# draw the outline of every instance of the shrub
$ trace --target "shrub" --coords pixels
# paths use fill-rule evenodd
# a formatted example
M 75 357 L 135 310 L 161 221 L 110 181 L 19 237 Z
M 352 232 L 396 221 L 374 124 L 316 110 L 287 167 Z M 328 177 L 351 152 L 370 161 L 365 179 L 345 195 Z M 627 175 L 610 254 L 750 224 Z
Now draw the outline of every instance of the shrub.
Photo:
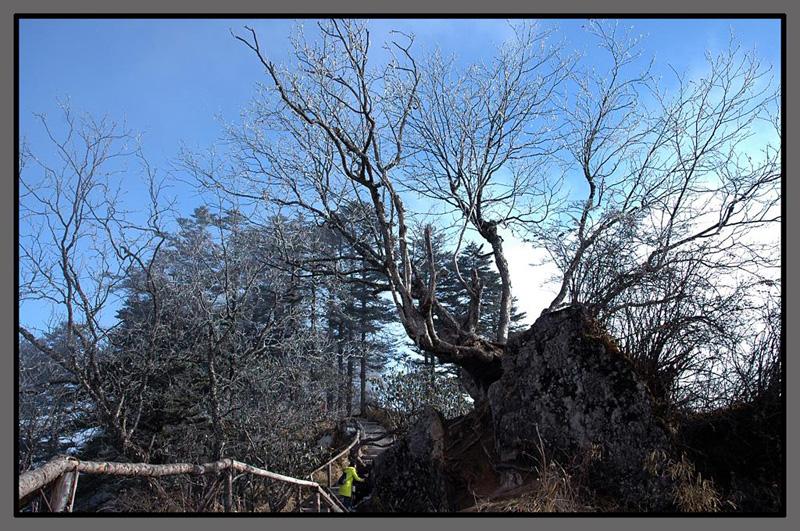
M 424 367 L 411 367 L 405 370 L 388 374 L 377 383 L 375 391 L 377 404 L 385 413 L 385 420 L 390 424 L 389 428 L 403 431 L 414 422 L 418 413 L 427 405 L 436 409 L 447 419 L 454 418 L 468 413 L 472 408 L 472 403 L 456 377 L 446 374 L 438 373 Z

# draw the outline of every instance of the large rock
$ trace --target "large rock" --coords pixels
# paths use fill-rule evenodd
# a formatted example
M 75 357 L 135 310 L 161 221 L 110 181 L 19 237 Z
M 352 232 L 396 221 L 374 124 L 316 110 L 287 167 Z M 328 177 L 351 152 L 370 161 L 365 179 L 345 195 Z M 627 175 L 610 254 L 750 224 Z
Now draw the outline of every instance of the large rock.
M 490 386 L 487 395 L 491 411 L 497 453 L 503 462 L 525 461 L 529 464 L 539 458 L 541 444 L 547 458 L 568 466 L 581 462 L 593 489 L 614 497 L 625 510 L 670 510 L 672 502 L 662 478 L 655 478 L 645 470 L 646 457 L 656 450 L 668 451 L 668 436 L 654 413 L 650 396 L 642 382 L 637 377 L 630 362 L 620 354 L 613 340 L 597 327 L 583 307 L 570 307 L 541 316 L 529 330 L 511 339 L 502 362 L 502 376 Z
M 453 510 L 451 489 L 445 470 L 445 430 L 442 416 L 435 409 L 429 408 L 422 412 L 418 420 L 404 437 L 399 440 L 390 448 L 376 458 L 372 471 L 373 492 L 367 510 L 383 512 L 401 511 L 406 512 L 436 512 Z

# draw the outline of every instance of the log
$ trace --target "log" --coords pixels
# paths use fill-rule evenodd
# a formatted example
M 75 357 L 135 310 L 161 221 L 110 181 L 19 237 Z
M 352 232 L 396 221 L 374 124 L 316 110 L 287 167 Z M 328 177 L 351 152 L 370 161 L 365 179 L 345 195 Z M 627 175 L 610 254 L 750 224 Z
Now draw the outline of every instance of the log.
M 255 475 L 297 485 L 315 488 L 319 486 L 317 482 L 311 481 L 303 480 L 268 471 L 269 470 L 262 469 L 236 461 L 232 461 L 233 468 L 240 472 L 246 472 Z
M 74 458 L 57 457 L 38 469 L 27 472 L 19 477 L 18 498 L 22 499 L 31 493 L 53 482 L 63 474 L 73 470 L 88 474 L 97 474 L 136 477 L 156 477 L 186 474 L 191 475 L 216 474 L 230 469 L 300 486 L 315 488 L 319 486 L 316 482 L 303 480 L 283 475 L 230 459 L 224 459 L 199 465 L 186 463 L 159 464 L 81 461 Z
M 97 474 L 142 477 L 156 477 L 185 474 L 194 475 L 199 475 L 222 472 L 231 466 L 229 458 L 199 465 L 184 463 L 163 464 L 159 465 L 140 463 L 100 462 L 80 461 L 78 467 L 79 471 L 89 474 Z
M 76 459 L 64 456 L 57 456 L 41 467 L 24 473 L 19 476 L 18 487 L 18 499 L 21 500 L 33 492 L 51 483 L 65 473 L 76 469 L 78 464 Z

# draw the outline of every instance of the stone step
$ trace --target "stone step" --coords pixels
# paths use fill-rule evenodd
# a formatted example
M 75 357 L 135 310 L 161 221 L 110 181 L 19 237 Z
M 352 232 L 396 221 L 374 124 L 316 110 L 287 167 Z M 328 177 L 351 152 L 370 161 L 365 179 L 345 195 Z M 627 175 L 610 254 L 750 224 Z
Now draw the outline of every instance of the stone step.
M 383 444 L 379 446 L 377 445 L 373 446 L 373 445 L 362 446 L 362 451 L 369 452 L 382 452 L 384 451 L 392 445 L 389 443 L 384 444 L 386 445 Z

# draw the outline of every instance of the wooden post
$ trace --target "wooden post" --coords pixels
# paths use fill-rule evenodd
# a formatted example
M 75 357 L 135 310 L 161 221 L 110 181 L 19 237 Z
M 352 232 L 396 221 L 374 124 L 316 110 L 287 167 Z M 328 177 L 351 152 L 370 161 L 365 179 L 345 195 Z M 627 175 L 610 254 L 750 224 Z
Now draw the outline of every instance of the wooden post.
M 74 470 L 74 479 L 72 483 L 72 491 L 71 491 L 69 503 L 67 507 L 67 512 L 72 512 L 73 510 L 74 502 L 78 483 L 79 475 L 80 474 L 78 470 Z
M 77 469 L 61 474 L 55 482 L 51 492 L 49 503 L 52 512 L 70 512 L 74 501 L 75 488 L 76 490 L 78 473 Z
M 302 488 L 299 484 L 297 487 L 297 508 L 298 512 L 301 512 L 302 506 Z
M 321 512 L 321 506 L 320 493 L 319 488 L 318 488 L 315 495 L 315 512 L 318 512 L 317 513 Z
M 225 504 L 225 512 L 232 512 L 233 490 L 232 486 L 233 480 L 233 471 L 230 467 L 226 472 L 226 481 Z
M 332 464 L 328 462 L 327 469 L 327 476 L 328 488 L 332 488 Z

